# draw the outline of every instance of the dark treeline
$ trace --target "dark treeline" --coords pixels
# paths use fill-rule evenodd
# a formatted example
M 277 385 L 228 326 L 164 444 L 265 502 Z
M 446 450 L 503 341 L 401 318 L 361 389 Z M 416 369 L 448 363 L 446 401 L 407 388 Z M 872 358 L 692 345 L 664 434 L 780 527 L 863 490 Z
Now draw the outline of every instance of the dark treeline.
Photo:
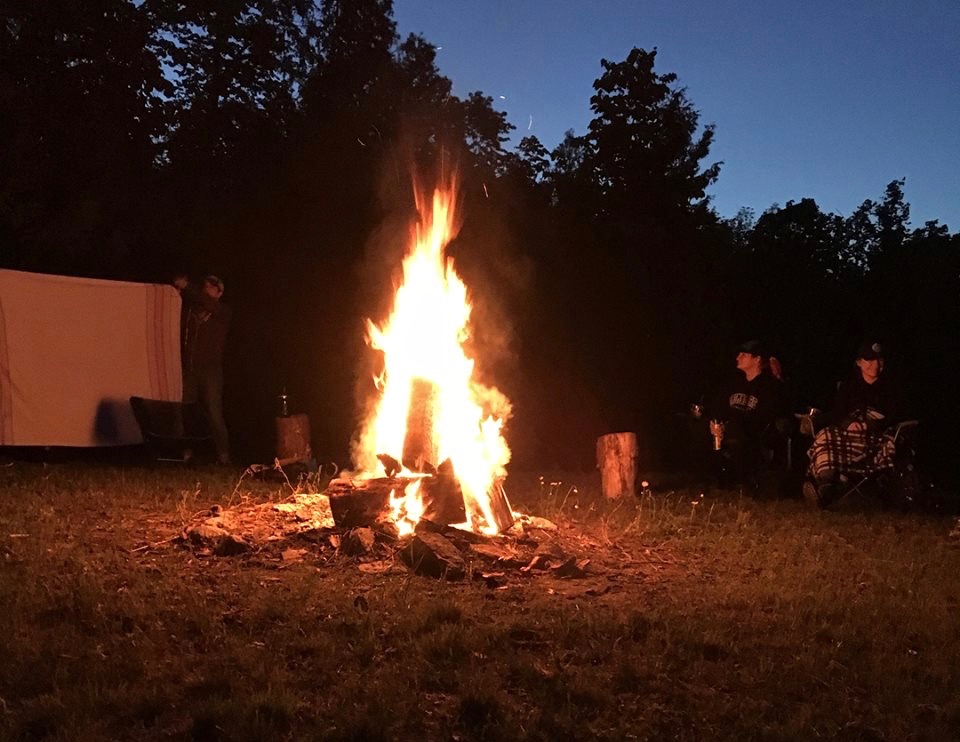
M 826 405 L 836 381 L 848 373 L 860 336 L 875 332 L 890 347 L 889 366 L 900 377 L 923 420 L 928 462 L 950 464 L 957 441 L 958 312 L 960 301 L 960 237 L 935 221 L 912 227 L 902 180 L 894 180 L 848 216 L 825 213 L 808 197 L 726 220 L 712 210 L 704 192 L 721 174 L 709 151 L 714 137 L 675 76 L 655 69 L 656 51 L 632 50 L 625 60 L 599 62 L 589 129 L 549 151 L 533 136 L 509 147 L 511 125 L 481 91 L 459 98 L 436 66 L 434 46 L 421 36 L 398 37 L 389 0 L 159 0 L 5 1 L 0 30 L 0 266 L 20 270 L 164 282 L 180 271 L 221 274 L 235 315 L 227 367 L 227 416 L 239 457 L 267 457 L 271 452 L 273 401 L 282 385 L 311 420 L 319 456 L 345 462 L 360 403 L 372 390 L 362 319 L 384 317 L 412 220 L 412 172 L 426 178 L 457 168 L 461 177 L 464 225 L 451 250 L 476 302 L 474 339 L 480 376 L 503 389 L 516 405 L 509 436 L 518 466 L 591 465 L 594 435 L 614 429 L 637 429 L 650 466 L 671 462 L 670 418 L 732 366 L 735 342 L 761 336 L 777 348 L 800 406 Z

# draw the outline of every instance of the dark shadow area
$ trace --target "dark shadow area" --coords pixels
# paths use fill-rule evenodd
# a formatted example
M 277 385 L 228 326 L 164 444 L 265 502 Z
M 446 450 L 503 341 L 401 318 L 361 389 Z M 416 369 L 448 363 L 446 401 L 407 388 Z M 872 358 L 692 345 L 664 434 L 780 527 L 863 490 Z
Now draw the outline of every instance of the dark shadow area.
M 293 411 L 309 414 L 316 458 L 347 465 L 360 413 L 374 393 L 378 359 L 365 345 L 365 319 L 385 320 L 414 217 L 413 182 L 459 171 L 461 230 L 449 249 L 474 301 L 470 346 L 479 380 L 502 389 L 514 405 L 506 430 L 518 469 L 592 468 L 596 436 L 619 429 L 637 431 L 641 469 L 698 468 L 678 426 L 678 415 L 733 370 L 733 348 L 748 337 L 765 338 L 783 362 L 796 410 L 828 406 L 837 381 L 848 374 L 858 342 L 867 334 L 881 337 L 921 425 L 917 463 L 937 483 L 958 484 L 960 398 L 948 391 L 960 375 L 960 236 L 937 222 L 911 225 L 905 180 L 894 180 L 849 215 L 829 214 L 802 193 L 784 205 L 723 219 L 704 196 L 722 172 L 710 153 L 714 136 L 675 74 L 657 69 L 657 50 L 632 49 L 622 61 L 598 60 L 589 127 L 548 150 L 533 136 L 509 146 L 512 126 L 481 91 L 458 97 L 437 65 L 436 48 L 421 37 L 398 38 L 389 3 L 364 0 L 279 3 L 271 14 L 125 0 L 108 12 L 82 4 L 68 13 L 49 3 L 8 11 L 0 28 L 1 120 L 0 159 L 0 200 L 0 266 L 19 270 L 165 283 L 180 273 L 221 275 L 233 316 L 225 364 L 225 411 L 235 461 L 271 461 L 277 393 L 286 388 Z M 106 412 L 96 424 L 109 434 L 112 418 Z

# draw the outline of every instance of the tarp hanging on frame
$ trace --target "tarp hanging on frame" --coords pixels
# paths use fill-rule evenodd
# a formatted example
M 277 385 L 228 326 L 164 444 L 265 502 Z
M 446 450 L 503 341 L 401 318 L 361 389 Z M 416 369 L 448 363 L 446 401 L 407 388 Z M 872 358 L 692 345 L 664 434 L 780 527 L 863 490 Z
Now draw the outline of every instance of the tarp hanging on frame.
M 129 404 L 129 396 L 179 401 L 182 387 L 179 336 L 181 299 L 172 286 L 70 277 L 0 270 L 0 445 L 29 446 L 102 446 L 135 444 L 143 441 Z

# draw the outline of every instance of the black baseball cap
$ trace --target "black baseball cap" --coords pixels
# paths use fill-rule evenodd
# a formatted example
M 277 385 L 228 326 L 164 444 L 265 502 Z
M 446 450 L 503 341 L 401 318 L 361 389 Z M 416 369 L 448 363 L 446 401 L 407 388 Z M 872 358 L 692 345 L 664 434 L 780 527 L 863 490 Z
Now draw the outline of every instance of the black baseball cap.
M 859 347 L 857 358 L 865 360 L 875 360 L 883 358 L 884 354 L 882 345 L 876 340 L 869 339 L 862 342 Z
M 737 351 L 756 356 L 766 357 L 767 353 L 766 346 L 761 341 L 754 339 L 746 341 L 738 346 Z

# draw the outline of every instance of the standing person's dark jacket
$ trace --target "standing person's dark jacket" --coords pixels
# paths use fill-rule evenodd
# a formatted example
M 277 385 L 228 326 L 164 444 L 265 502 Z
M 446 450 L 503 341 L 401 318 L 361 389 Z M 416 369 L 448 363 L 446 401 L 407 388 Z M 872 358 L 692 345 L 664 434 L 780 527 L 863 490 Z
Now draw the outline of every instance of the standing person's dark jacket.
M 182 361 L 184 369 L 188 371 L 200 371 L 218 369 L 222 367 L 224 349 L 231 318 L 231 308 L 192 285 L 182 290 L 183 304 L 181 319 L 182 348 L 183 356 Z

